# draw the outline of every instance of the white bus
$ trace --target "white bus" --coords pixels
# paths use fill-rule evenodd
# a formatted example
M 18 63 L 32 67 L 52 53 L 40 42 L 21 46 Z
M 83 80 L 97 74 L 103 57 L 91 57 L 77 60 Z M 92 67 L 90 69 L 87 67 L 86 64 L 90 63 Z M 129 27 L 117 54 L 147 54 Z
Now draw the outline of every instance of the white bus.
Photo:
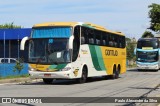
M 156 38 L 140 38 L 137 43 L 137 47 L 135 53 L 136 51 L 136 59 L 137 69 L 140 70 L 153 70 L 158 71 L 160 67 L 160 59 L 159 61 L 160 55 L 159 44 L 159 40 Z
M 118 78 L 120 73 L 126 72 L 126 57 L 125 36 L 120 32 L 116 32 L 110 31 L 100 26 L 93 24 L 89 23 L 75 22 L 55 22 L 51 23 L 47 23 L 37 24 L 33 26 L 32 31 L 30 38 L 26 37 L 22 39 L 21 44 L 21 50 L 24 50 L 25 43 L 28 39 L 29 43 L 29 57 L 28 61 L 29 65 L 29 71 L 31 78 L 42 78 L 44 82 L 48 84 L 52 83 L 53 79 L 77 79 L 81 83 L 85 83 L 88 77 L 101 76 L 105 76 L 110 75 L 114 78 Z

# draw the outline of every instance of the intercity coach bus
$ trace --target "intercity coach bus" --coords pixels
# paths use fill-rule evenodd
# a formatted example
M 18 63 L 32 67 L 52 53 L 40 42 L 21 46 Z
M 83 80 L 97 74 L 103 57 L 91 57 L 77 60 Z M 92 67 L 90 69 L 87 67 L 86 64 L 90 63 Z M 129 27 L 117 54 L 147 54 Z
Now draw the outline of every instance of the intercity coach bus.
M 42 78 L 44 83 L 48 84 L 52 83 L 53 79 L 76 79 L 80 83 L 86 82 L 87 78 L 97 76 L 105 76 L 110 75 L 114 79 L 118 78 L 120 73 L 126 73 L 126 58 L 125 35 L 120 32 L 114 32 L 106 29 L 102 27 L 91 23 L 75 22 L 54 22 L 52 23 L 47 23 L 37 24 L 33 26 L 31 36 L 29 37 L 24 37 L 21 42 L 21 50 L 25 50 L 25 42 L 28 41 L 29 43 L 29 56 L 28 60 L 29 66 L 29 73 L 32 78 Z
M 136 54 L 136 59 L 137 69 L 140 70 L 153 70 L 158 71 L 160 67 L 160 62 L 159 57 L 160 53 L 159 48 L 159 40 L 156 38 L 140 38 L 137 43 Z

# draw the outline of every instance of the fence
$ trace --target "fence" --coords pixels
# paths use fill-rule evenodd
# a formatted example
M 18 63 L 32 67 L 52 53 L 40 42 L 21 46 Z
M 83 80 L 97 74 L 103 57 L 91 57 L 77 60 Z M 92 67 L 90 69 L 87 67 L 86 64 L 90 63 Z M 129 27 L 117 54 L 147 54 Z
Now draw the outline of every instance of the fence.
M 20 42 L 22 38 L 26 36 L 30 36 L 31 30 L 31 28 L 23 28 L 21 29 L 0 29 L 0 58 L 5 58 L 3 59 L 10 58 L 14 58 L 16 59 L 23 58 L 25 61 L 28 57 L 28 51 L 27 49 L 24 51 L 20 51 L 19 46 L 20 48 Z M 23 64 L 23 69 L 19 72 L 20 71 L 15 71 L 14 73 L 14 68 L 16 64 L 17 63 L 12 63 L 0 62 L 0 78 L 4 77 L 13 76 L 25 75 L 28 74 L 28 64 L 24 63 Z M 28 45 L 25 46 L 27 46 L 26 48 L 28 48 Z
M 0 66 L 0 78 L 3 78 L 11 76 L 17 76 L 24 75 L 28 74 L 28 64 L 24 63 L 23 64 L 23 68 L 20 72 L 18 71 L 14 71 L 14 66 L 15 68 L 16 63 L 1 63 Z

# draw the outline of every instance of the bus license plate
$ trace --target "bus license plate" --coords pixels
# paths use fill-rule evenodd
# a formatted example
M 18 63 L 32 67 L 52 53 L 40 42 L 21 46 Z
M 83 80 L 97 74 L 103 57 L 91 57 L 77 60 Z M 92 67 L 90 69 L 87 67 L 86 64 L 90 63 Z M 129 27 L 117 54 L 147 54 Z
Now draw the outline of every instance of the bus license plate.
M 44 74 L 44 77 L 51 77 L 51 74 Z

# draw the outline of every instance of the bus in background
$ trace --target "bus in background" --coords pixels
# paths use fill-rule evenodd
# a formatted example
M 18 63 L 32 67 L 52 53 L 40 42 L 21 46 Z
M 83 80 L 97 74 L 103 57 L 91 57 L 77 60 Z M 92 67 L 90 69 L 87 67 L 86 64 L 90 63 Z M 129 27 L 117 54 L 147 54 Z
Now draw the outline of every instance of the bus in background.
M 122 33 L 118 32 L 114 32 L 106 29 L 102 27 L 91 23 L 75 22 L 54 22 L 52 23 L 47 23 L 37 24 L 33 26 L 32 31 L 30 38 L 24 37 L 21 42 L 21 50 L 24 50 L 25 43 L 28 39 L 29 45 L 29 71 L 31 78 L 42 78 L 44 83 L 48 84 L 52 83 L 53 79 L 76 79 L 80 83 L 85 83 L 88 77 L 100 76 L 104 76 L 111 75 L 113 79 L 118 78 L 120 73 L 126 73 L 126 56 L 125 37 Z
M 153 70 L 158 71 L 160 67 L 159 56 L 159 40 L 156 38 L 140 38 L 137 43 L 136 54 L 136 59 L 137 69 L 140 70 Z

